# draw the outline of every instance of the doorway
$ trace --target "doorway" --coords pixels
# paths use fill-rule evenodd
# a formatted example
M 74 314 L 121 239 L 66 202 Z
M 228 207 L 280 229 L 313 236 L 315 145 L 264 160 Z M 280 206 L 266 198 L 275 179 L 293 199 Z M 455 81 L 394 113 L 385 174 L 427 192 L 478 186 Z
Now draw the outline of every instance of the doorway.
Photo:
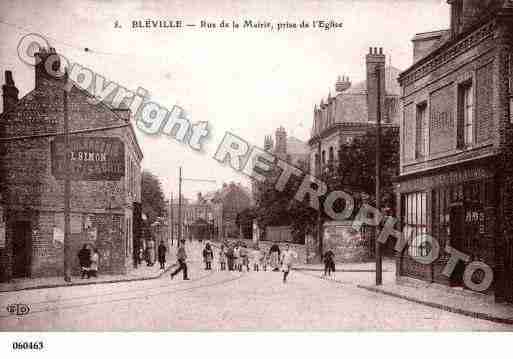
M 18 221 L 14 223 L 13 230 L 13 278 L 22 278 L 30 276 L 31 256 L 32 249 L 31 232 L 31 223 L 27 221 Z

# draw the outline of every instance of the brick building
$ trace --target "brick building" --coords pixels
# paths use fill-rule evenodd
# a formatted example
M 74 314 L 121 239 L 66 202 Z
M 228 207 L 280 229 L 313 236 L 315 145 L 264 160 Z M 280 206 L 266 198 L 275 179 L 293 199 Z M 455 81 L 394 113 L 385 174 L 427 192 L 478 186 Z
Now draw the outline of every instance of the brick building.
M 63 275 L 64 203 L 64 187 L 63 174 L 64 150 L 62 137 L 64 118 L 64 80 L 49 76 L 44 67 L 47 57 L 56 53 L 54 49 L 42 49 L 37 55 L 42 61 L 35 68 L 35 88 L 20 99 L 11 72 L 6 70 L 6 83 L 2 86 L 4 106 L 0 119 L 0 213 L 0 281 L 18 277 L 35 277 Z M 141 167 L 142 153 L 131 124 L 130 111 L 126 109 L 112 109 L 103 104 L 94 105 L 90 103 L 92 95 L 74 87 L 66 95 L 70 130 L 71 156 L 71 239 L 73 254 L 73 273 L 79 272 L 77 253 L 84 243 L 92 244 L 100 253 L 99 273 L 126 273 L 133 263 L 134 234 L 138 233 L 136 213 L 140 215 L 141 189 Z M 54 63 L 54 70 L 58 70 L 60 63 Z
M 310 139 L 308 143 L 310 147 L 310 171 L 317 176 L 325 172 L 329 166 L 344 160 L 338 158 L 338 150 L 342 144 L 349 143 L 359 136 L 363 136 L 375 127 L 377 116 L 377 106 L 378 91 L 375 71 L 378 66 L 381 70 L 381 109 L 383 126 L 398 126 L 400 114 L 399 107 L 400 87 L 396 79 L 401 71 L 391 66 L 386 67 L 386 57 L 381 49 L 371 48 L 366 58 L 366 81 L 352 85 L 348 77 L 339 77 L 335 85 L 336 95 L 329 94 L 326 100 L 321 100 L 320 104 L 314 108 L 313 124 Z
M 334 176 L 338 167 L 344 165 L 344 160 L 338 150 L 345 144 L 351 144 L 355 139 L 375 134 L 378 106 L 378 83 L 375 69 L 379 68 L 381 101 L 382 127 L 398 130 L 386 132 L 394 134 L 398 132 L 400 113 L 399 101 L 400 97 L 400 88 L 397 77 L 401 71 L 391 66 L 386 66 L 386 57 L 382 49 L 371 48 L 366 56 L 366 80 L 353 85 L 348 77 L 339 77 L 335 85 L 336 95 L 329 94 L 326 100 L 321 100 L 320 105 L 314 107 L 313 125 L 309 142 L 310 150 L 309 166 L 311 173 L 320 178 Z M 321 250 L 332 249 L 338 262 L 358 262 L 368 260 L 374 253 L 373 237 L 372 232 L 364 229 L 360 232 L 353 231 L 351 222 L 341 221 L 333 221 L 320 224 L 321 234 L 316 234 L 315 238 L 309 237 L 307 244 L 310 253 L 317 253 Z M 369 194 L 364 194 L 362 188 L 344 187 L 345 192 L 351 193 L 357 198 L 368 197 Z
M 430 265 L 419 264 L 414 258 L 426 256 L 427 249 L 415 240 L 398 256 L 397 274 L 452 286 L 463 286 L 462 274 L 464 266 L 460 264 L 449 279 L 441 273 L 450 256 L 443 249 L 448 245 L 470 256 L 470 260 L 483 261 L 494 270 L 494 282 L 491 290 L 498 301 L 513 301 L 513 169 L 511 165 L 513 158 L 513 2 L 500 0 L 451 0 L 451 26 L 450 30 L 419 34 L 414 39 L 414 64 L 400 75 L 399 79 L 402 89 L 401 160 L 397 189 L 402 224 L 413 228 L 415 234 L 428 233 L 437 239 L 442 249 L 440 258 Z

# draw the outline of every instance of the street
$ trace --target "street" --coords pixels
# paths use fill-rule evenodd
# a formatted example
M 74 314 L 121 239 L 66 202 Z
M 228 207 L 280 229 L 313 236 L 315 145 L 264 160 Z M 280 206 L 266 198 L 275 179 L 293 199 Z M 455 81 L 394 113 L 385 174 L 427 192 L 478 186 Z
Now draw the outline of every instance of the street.
M 511 326 L 503 325 L 454 314 L 357 288 L 355 276 L 348 276 L 348 281 L 341 284 L 320 279 L 307 273 L 295 271 L 290 274 L 288 283 L 282 284 L 281 272 L 205 272 L 199 259 L 199 244 L 189 245 L 190 271 L 190 281 L 183 281 L 180 273 L 172 281 L 168 274 L 159 279 L 141 282 L 133 282 L 34 290 L 0 294 L 0 305 L 3 309 L 10 303 L 23 303 L 29 305 L 31 311 L 28 315 L 16 317 L 3 310 L 0 314 L 0 327 L 2 331 L 61 331 L 65 330 L 84 331 L 140 330 L 146 331 L 255 330 L 475 330 L 510 330 Z M 373 276 L 373 273 L 361 273 L 362 276 Z

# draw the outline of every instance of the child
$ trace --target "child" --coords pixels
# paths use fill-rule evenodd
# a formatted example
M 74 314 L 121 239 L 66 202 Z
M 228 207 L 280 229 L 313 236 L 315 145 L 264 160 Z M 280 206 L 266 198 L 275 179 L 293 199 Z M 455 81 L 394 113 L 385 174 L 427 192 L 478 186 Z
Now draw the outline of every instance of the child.
M 270 261 L 270 257 L 268 253 L 266 253 L 263 249 L 261 252 L 261 262 L 263 269 L 263 271 L 267 271 L 267 267 L 268 267 Z
M 246 246 L 247 245 L 243 245 L 240 250 L 241 263 L 241 267 L 240 271 L 242 271 L 242 267 L 246 267 L 246 271 L 249 271 L 249 265 L 248 250 Z
M 324 272 L 324 276 L 331 276 L 332 270 L 333 272 L 335 271 L 334 266 L 335 268 L 334 255 L 333 251 L 329 250 L 324 254 L 324 267 L 325 265 Z
M 219 256 L 220 270 L 222 271 L 226 270 L 227 258 L 227 251 L 224 244 L 222 244 L 219 252 Z
M 286 283 L 287 279 L 288 276 L 292 268 L 293 261 L 298 257 L 296 252 L 292 250 L 288 244 L 287 244 L 285 249 L 286 250 L 281 253 L 281 259 L 283 275 L 283 283 Z
M 205 249 L 203 251 L 203 255 L 206 267 L 205 266 L 205 270 L 211 270 L 211 264 L 213 260 L 213 252 L 211 247 L 209 243 L 206 243 Z
M 258 245 L 256 245 L 252 252 L 252 256 L 253 270 L 257 272 L 258 272 L 260 268 L 259 263 L 260 265 L 260 257 L 261 253 L 258 247 Z
M 97 278 L 97 275 L 99 267 L 99 253 L 97 249 L 98 248 L 93 248 L 91 256 L 91 263 L 89 273 L 91 277 Z
M 235 245 L 234 249 L 233 250 L 233 258 L 235 269 L 235 270 L 240 271 L 242 271 L 242 264 L 240 256 L 240 249 L 238 245 Z

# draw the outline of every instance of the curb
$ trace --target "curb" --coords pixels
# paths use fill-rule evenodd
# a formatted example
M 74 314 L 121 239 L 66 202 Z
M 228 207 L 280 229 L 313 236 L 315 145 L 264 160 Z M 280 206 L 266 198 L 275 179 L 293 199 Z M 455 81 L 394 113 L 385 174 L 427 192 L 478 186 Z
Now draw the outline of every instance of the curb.
M 124 282 L 146 281 L 148 280 L 159 279 L 165 274 L 169 272 L 173 266 L 170 266 L 162 272 L 157 275 L 153 276 L 149 276 L 136 278 L 129 278 L 115 279 L 103 281 L 76 282 L 74 282 L 67 284 L 58 284 L 38 285 L 30 287 L 10 289 L 8 290 L 1 290 L 0 288 L 0 293 L 5 293 L 23 291 L 43 289 L 56 288 L 62 287 L 83 286 L 99 284 L 108 284 Z
M 341 272 L 346 272 L 365 273 L 375 273 L 375 270 L 371 269 L 337 269 L 334 273 Z M 320 268 L 316 268 L 298 267 L 294 267 L 295 270 L 304 271 L 320 272 L 324 272 L 324 269 Z M 388 270 L 383 270 L 383 272 L 391 272 Z
M 400 294 L 370 286 L 362 285 L 357 285 L 358 288 L 381 294 L 387 295 L 419 304 L 453 313 L 462 315 L 478 319 L 485 320 L 502 324 L 513 325 L 513 318 L 504 318 L 495 316 L 485 313 L 480 312 L 476 312 L 464 309 L 454 307 L 447 305 L 431 302 Z

